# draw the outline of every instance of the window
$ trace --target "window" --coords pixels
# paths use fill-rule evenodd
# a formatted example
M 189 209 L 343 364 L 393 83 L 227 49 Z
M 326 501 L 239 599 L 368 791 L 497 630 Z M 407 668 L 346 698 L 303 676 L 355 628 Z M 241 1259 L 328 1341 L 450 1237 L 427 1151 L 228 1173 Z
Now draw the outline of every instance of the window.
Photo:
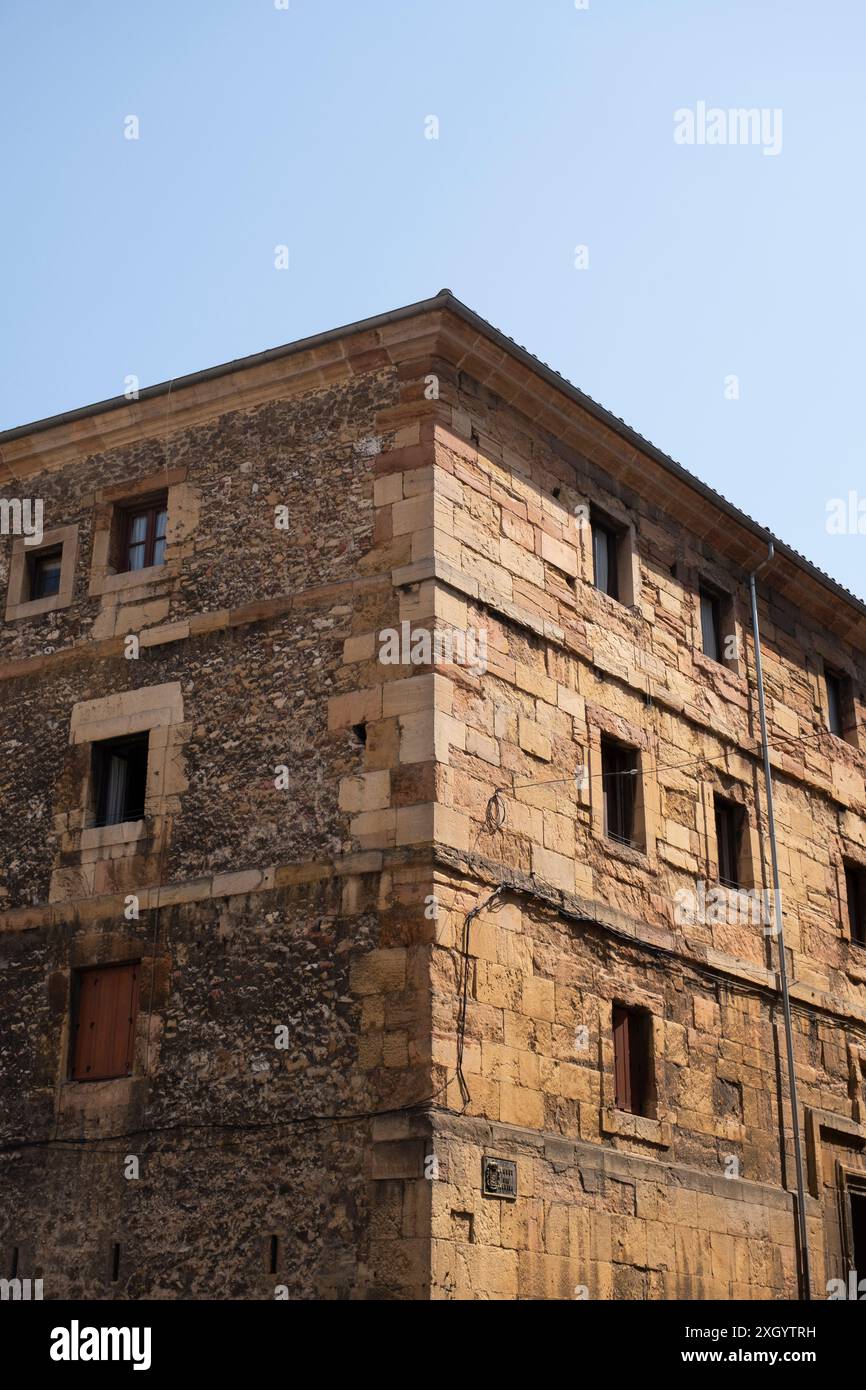
M 845 864 L 845 875 L 847 908 L 851 940 L 866 947 L 866 867 L 854 864 Z
M 147 731 L 133 735 L 94 743 L 92 749 L 93 802 L 94 824 L 98 826 L 112 825 L 141 819 L 144 813 L 148 748 L 149 737 Z
M 83 969 L 77 972 L 73 981 L 72 1079 L 79 1081 L 97 1081 L 129 1075 L 132 1071 L 134 1052 L 134 1036 L 138 1002 L 140 963 Z
M 164 564 L 167 515 L 167 498 L 164 493 L 159 496 L 122 511 L 120 515 L 120 536 L 119 571 L 135 571 Z
M 615 599 L 619 600 L 619 535 L 617 531 L 593 512 L 591 519 L 593 560 L 594 586 Z
M 606 836 L 620 843 L 633 846 L 635 840 L 635 806 L 639 767 L 638 750 L 622 744 L 611 738 L 603 736 L 601 741 L 604 818 L 604 828 Z
M 837 672 L 825 667 L 825 682 L 827 698 L 828 720 L 828 727 L 831 733 L 839 737 L 845 737 L 845 729 L 848 699 L 849 692 L 847 679 Z
M 701 634 L 701 649 L 706 657 L 735 671 L 738 669 L 738 643 L 734 604 L 732 596 L 708 582 L 701 581 L 698 588 Z
M 38 547 L 26 545 L 27 537 L 18 537 L 13 542 L 10 564 L 5 617 L 7 622 L 38 616 L 66 607 L 72 604 L 78 546 L 78 529 L 75 524 L 46 531 Z
M 849 1196 L 851 1220 L 851 1251 L 852 1267 L 858 1272 L 859 1277 L 864 1277 L 863 1272 L 866 1268 L 866 1189 L 857 1189 L 849 1187 Z
M 736 889 L 741 888 L 740 854 L 745 817 L 742 807 L 717 795 L 714 800 L 716 836 L 717 840 L 719 882 L 726 887 Z
M 615 1105 L 617 1109 L 649 1117 L 653 1104 L 654 1081 L 652 1059 L 652 1032 L 651 1017 L 647 1011 L 614 1004 L 613 1009 L 613 1031 L 615 1087 Z
M 200 506 L 200 489 L 187 483 L 187 467 L 162 468 L 135 479 L 130 479 L 95 490 L 93 511 L 89 595 L 103 597 L 103 608 L 114 608 L 116 592 L 152 585 L 160 586 L 181 573 L 184 545 L 197 528 Z
M 841 1192 L 842 1246 L 848 1269 L 856 1271 L 858 1279 L 862 1279 L 866 1270 L 866 1177 L 861 1171 L 843 1170 L 840 1174 Z
M 718 595 L 701 586 L 700 593 L 700 605 L 702 636 L 702 646 L 704 654 L 713 660 L 720 662 L 722 657 L 721 603 Z
M 62 556 L 62 546 L 36 552 L 28 557 L 29 585 L 29 601 L 35 601 L 59 594 L 60 587 Z
M 851 677 L 826 665 L 824 671 L 824 679 L 826 695 L 826 716 L 827 726 L 831 733 L 856 747 L 860 747 L 857 706 L 855 698 L 855 684 Z

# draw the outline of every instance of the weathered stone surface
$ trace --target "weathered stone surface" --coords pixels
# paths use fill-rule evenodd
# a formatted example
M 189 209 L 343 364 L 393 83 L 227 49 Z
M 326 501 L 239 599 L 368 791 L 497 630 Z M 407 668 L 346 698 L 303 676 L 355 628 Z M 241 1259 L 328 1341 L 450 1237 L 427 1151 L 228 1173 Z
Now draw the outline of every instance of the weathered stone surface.
M 57 608 L 8 620 L 0 632 L 2 861 L 0 940 L 2 1242 L 51 1297 L 269 1297 L 283 1284 L 292 1298 L 784 1298 L 796 1292 L 790 1122 L 773 939 L 746 912 L 681 914 L 677 894 L 718 880 L 714 794 L 735 802 L 746 818 L 739 871 L 750 888 L 770 886 L 765 803 L 755 725 L 754 659 L 743 564 L 759 562 L 731 522 L 590 416 L 515 362 L 533 418 L 510 406 L 498 348 L 447 312 L 387 326 L 263 370 L 237 368 L 235 400 L 217 382 L 175 395 L 171 417 L 151 400 L 121 428 L 117 415 L 12 441 L 19 492 L 38 487 L 49 527 L 75 539 L 76 573 Z M 846 621 L 788 564 L 761 580 L 761 614 L 798 1077 L 810 1187 L 807 1203 L 815 1291 L 845 1265 L 837 1171 L 866 1174 L 866 966 L 846 922 L 844 863 L 866 864 L 862 622 L 852 607 Z M 71 1001 L 76 970 L 138 959 L 142 976 L 132 1075 L 89 1084 L 69 1080 Z M 93 827 L 92 740 L 147 729 L 150 737 L 145 816 L 133 825 Z M 109 573 L 111 508 L 163 478 L 170 494 L 167 565 L 134 577 Z M 611 1014 L 621 1004 L 650 1014 L 652 1097 L 640 1116 L 617 1108 Z M 638 751 L 635 845 L 606 836 L 601 749 L 613 737 Z M 620 603 L 593 588 L 590 504 L 621 528 Z M 699 581 L 723 589 L 735 652 L 726 666 L 701 653 Z M 824 731 L 823 661 L 853 678 L 853 721 L 844 740 Z M 483 1158 L 517 1162 L 514 1202 L 482 1193 Z M 432 638 L 386 661 L 383 632 Z M 126 1154 L 140 1157 L 140 1178 L 123 1177 Z M 111 1283 L 113 1244 L 121 1245 L 119 1281 Z M 441 391 L 431 402 L 422 387 L 432 371 Z

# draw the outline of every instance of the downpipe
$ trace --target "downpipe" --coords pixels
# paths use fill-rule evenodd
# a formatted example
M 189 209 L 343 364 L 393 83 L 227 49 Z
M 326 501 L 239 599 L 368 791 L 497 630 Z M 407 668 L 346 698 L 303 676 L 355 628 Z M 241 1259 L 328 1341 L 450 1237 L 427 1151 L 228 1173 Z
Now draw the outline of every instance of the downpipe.
M 794 1058 L 793 1033 L 785 949 L 783 917 L 774 812 L 773 789 L 766 716 L 761 643 L 757 603 L 756 578 L 774 559 L 774 546 L 771 540 L 767 557 L 750 576 L 751 615 L 755 654 L 768 827 L 770 841 L 775 909 L 775 926 L 779 956 L 779 977 L 783 1008 L 797 1192 L 798 1244 L 799 1252 L 798 1273 L 799 1295 L 801 1301 L 811 1301 L 810 1265 L 805 1203 L 805 1186 L 800 1128 L 800 1117 Z

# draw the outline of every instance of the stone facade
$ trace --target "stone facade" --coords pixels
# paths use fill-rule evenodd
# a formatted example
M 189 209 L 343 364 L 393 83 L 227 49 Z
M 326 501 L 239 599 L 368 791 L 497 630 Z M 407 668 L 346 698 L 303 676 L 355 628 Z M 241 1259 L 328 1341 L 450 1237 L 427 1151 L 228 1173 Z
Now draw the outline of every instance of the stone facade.
M 21 538 L 3 542 L 6 621 L 0 634 L 3 835 L 0 934 L 3 1213 L 0 1256 L 57 1298 L 772 1298 L 797 1296 L 795 1185 L 776 939 L 730 899 L 722 913 L 681 909 L 720 877 L 714 795 L 743 816 L 742 879 L 757 894 L 772 887 L 747 577 L 767 558 L 766 534 L 444 293 L 418 306 L 123 401 L 0 436 L 4 498 L 43 498 L 46 542 L 64 546 L 59 601 L 27 601 Z M 758 586 L 807 1193 L 812 1289 L 819 1298 L 853 1259 L 851 1197 L 866 1184 L 866 948 L 850 938 L 845 869 L 866 864 L 866 608 L 781 545 Z M 141 962 L 132 1072 L 106 1081 L 70 1079 L 76 971 L 126 960 Z M 149 739 L 144 815 L 133 823 L 93 825 L 92 745 L 145 731 Z M 158 492 L 168 500 L 165 564 L 126 574 L 113 563 L 117 509 Z M 617 1005 L 647 1017 L 652 1086 L 642 1114 L 617 1105 L 612 1012 Z M 605 834 L 603 744 L 612 737 L 636 752 L 634 844 Z M 599 511 L 619 535 L 619 600 L 593 587 L 592 519 Z M 722 596 L 730 652 L 719 662 L 702 653 L 699 587 Z M 482 1160 L 516 1162 L 516 1198 L 484 1194 Z M 846 681 L 845 738 L 829 734 L 825 666 Z

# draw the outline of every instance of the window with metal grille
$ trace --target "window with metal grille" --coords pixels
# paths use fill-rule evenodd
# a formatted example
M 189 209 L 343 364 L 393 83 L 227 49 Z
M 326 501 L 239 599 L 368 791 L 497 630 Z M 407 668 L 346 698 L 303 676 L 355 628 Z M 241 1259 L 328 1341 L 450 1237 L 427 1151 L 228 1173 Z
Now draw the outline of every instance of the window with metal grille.
M 28 557 L 27 565 L 29 580 L 29 593 L 27 601 L 32 601 L 53 596 L 59 592 L 61 575 L 62 547 L 58 546 L 47 550 L 39 551 Z
M 141 819 L 144 813 L 149 736 L 147 731 L 133 735 L 97 742 L 92 745 L 92 768 L 94 824 L 98 826 L 112 825 Z
M 76 972 L 73 983 L 72 1079 L 79 1081 L 105 1080 L 131 1074 L 133 1068 L 135 1027 L 138 1004 L 140 962 L 89 968 Z
M 742 886 L 740 866 L 742 837 L 745 820 L 745 815 L 742 806 L 716 795 L 714 799 L 716 833 L 718 854 L 719 881 L 723 886 L 738 889 Z
M 604 815 L 604 828 L 607 836 L 621 844 L 635 845 L 635 805 L 639 768 L 639 751 L 604 735 L 601 742 Z
M 847 908 L 851 940 L 866 947 L 866 868 L 851 863 L 845 865 L 845 876 Z
M 591 518 L 594 586 L 615 599 L 619 600 L 619 554 L 620 534 L 606 522 L 593 512 Z
M 653 1104 L 654 1076 L 652 1053 L 652 1026 L 650 1014 L 645 1010 L 614 1004 L 613 1009 L 613 1027 L 615 1090 L 615 1108 L 639 1115 L 650 1116 Z
M 120 536 L 119 571 L 135 571 L 164 564 L 165 558 L 165 543 L 167 519 L 167 495 L 163 494 L 144 503 L 122 510 L 120 517 Z

